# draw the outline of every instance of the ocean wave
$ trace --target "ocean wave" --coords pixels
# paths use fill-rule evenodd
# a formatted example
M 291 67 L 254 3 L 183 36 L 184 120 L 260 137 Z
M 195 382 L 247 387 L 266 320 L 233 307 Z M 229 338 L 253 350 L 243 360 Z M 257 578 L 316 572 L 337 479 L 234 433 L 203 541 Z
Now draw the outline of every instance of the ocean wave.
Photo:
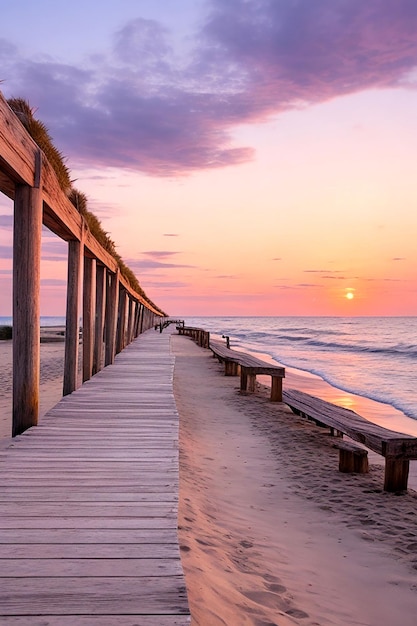
M 311 367 L 311 360 L 303 362 L 297 359 L 285 358 L 269 355 L 281 365 L 299 370 L 319 377 L 332 386 L 342 391 L 373 400 L 392 407 L 400 411 L 412 419 L 417 420 L 417 409 L 415 405 L 409 402 L 404 398 L 400 398 L 375 387 L 362 387 L 358 385 L 351 385 L 341 381 L 338 377 L 319 367 Z
M 327 342 L 312 339 L 305 341 L 306 345 L 331 351 L 341 351 L 353 353 L 359 353 L 374 354 L 392 356 L 401 356 L 414 359 L 417 357 L 417 346 L 412 344 L 398 344 L 387 347 L 374 345 L 368 346 L 361 344 L 334 342 Z

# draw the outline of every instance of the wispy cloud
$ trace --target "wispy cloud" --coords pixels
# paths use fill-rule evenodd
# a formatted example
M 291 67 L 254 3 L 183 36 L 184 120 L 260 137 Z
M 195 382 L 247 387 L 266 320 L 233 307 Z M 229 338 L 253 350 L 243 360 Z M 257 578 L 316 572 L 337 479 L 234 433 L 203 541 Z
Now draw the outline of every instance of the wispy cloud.
M 57 62 L 49 57 L 25 59 L 11 42 L 0 41 L 0 56 L 2 87 L 8 95 L 21 95 L 30 99 L 32 105 L 39 108 L 39 115 L 47 124 L 60 148 L 74 163 L 135 169 L 156 176 L 171 176 L 246 162 L 254 157 L 252 146 L 234 146 L 230 136 L 235 126 L 264 120 L 281 112 L 367 89 L 391 88 L 405 85 L 417 63 L 417 3 L 413 0 L 301 0 L 286 2 L 279 0 L 210 0 L 207 20 L 195 35 L 196 47 L 186 60 L 178 56 L 168 33 L 158 22 L 142 19 L 131 20 L 115 33 L 112 50 L 105 54 L 99 51 L 82 67 Z
M 161 261 L 152 259 L 148 259 L 127 259 L 126 261 L 129 267 L 135 272 L 139 274 L 144 271 L 150 271 L 162 269 L 192 268 L 196 266 L 191 265 L 176 263 L 168 263 Z
M 11 259 L 13 256 L 13 247 L 8 245 L 0 245 L 0 258 L 5 259 Z
M 62 279 L 44 278 L 46 279 L 41 279 L 41 286 L 46 287 L 65 287 L 66 285 L 66 280 Z
M 13 229 L 13 216 L 11 215 L 0 215 L 0 228 L 6 231 L 12 231 Z
M 142 254 L 149 257 L 156 258 L 165 258 L 179 254 L 179 252 L 173 251 L 144 251 Z

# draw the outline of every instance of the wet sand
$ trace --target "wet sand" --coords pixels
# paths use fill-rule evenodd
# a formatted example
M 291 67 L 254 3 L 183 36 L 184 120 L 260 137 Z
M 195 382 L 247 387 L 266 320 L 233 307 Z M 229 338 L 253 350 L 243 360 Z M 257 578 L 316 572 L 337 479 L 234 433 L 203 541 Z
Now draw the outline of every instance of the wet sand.
M 414 626 L 417 613 L 417 494 L 412 490 L 400 496 L 383 492 L 383 467 L 371 463 L 369 475 L 339 474 L 338 455 L 327 432 L 296 416 L 284 405 L 269 402 L 266 390 L 261 387 L 255 395 L 240 394 L 238 379 L 223 376 L 223 367 L 207 352 L 185 337 L 172 336 L 172 344 L 176 357 L 174 388 L 180 418 L 180 499 L 179 536 L 194 626 L 266 626 L 295 624 L 320 625 Z

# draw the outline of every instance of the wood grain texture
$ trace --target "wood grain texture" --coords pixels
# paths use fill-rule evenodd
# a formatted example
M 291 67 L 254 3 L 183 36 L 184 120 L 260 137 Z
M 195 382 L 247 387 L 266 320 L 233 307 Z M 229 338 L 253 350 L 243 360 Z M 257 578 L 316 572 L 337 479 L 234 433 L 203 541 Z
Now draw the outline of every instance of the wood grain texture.
M 169 351 L 170 334 L 148 330 L 117 356 L 114 363 L 102 370 L 77 390 L 64 398 L 44 416 L 39 426 L 30 428 L 0 449 L 0 623 L 10 625 L 104 625 L 183 626 L 189 623 L 189 613 L 177 536 L 178 490 L 178 418 L 172 388 L 174 358 Z
M 409 472 L 409 460 L 417 459 L 417 438 L 410 435 L 389 430 L 367 420 L 351 410 L 338 406 L 297 390 L 288 389 L 283 392 L 283 401 L 297 414 L 311 419 L 321 426 L 327 426 L 334 432 L 346 435 L 385 457 L 385 467 L 384 490 L 393 492 L 406 490 Z
M 40 189 L 23 185 L 16 185 L 16 191 L 14 207 L 13 258 L 13 417 L 12 430 L 13 436 L 38 423 L 40 365 L 40 287 L 42 208 Z M 41 185 L 41 173 L 40 158 L 37 158 L 37 183 Z

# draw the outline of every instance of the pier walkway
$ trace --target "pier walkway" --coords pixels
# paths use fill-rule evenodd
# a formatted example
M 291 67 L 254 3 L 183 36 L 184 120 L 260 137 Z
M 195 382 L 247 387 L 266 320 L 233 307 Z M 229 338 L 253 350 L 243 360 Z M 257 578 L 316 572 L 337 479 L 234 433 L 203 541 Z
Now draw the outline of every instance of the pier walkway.
M 0 450 L 0 623 L 15 626 L 180 626 L 189 624 L 189 612 L 177 538 L 178 466 L 178 416 L 173 395 L 173 376 L 174 358 L 170 353 L 170 334 L 150 330 L 140 336 L 116 357 L 115 363 L 105 368 L 76 391 L 65 397 L 43 417 L 38 427 L 32 427 Z

